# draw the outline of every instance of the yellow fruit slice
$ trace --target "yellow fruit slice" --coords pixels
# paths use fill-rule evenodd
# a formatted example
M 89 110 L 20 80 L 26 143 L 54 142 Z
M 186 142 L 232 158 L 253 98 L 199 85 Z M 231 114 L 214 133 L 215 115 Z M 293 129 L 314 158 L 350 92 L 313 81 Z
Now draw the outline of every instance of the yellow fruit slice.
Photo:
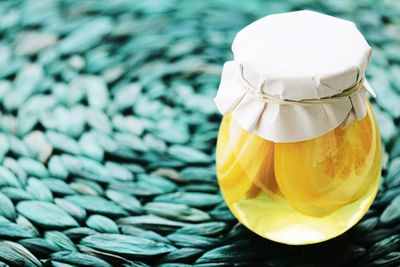
M 370 170 L 381 169 L 374 166 L 380 163 L 381 148 L 379 144 L 379 133 L 372 109 L 368 101 L 367 114 L 361 121 L 356 120 L 346 128 L 340 126 L 323 136 L 310 140 L 292 143 L 276 143 L 274 151 L 274 164 L 276 180 L 282 194 L 293 208 L 306 215 L 318 217 L 323 217 L 340 208 L 359 199 L 376 180 L 376 174 Z
M 268 140 L 264 140 L 265 144 L 265 149 L 262 155 L 264 158 L 262 163 L 256 175 L 252 186 L 249 190 L 247 194 L 247 198 L 251 198 L 258 197 L 259 193 L 263 192 L 269 196 L 269 197 L 274 198 L 281 194 L 279 192 L 278 186 L 275 179 L 274 168 L 274 143 Z
M 225 199 L 228 205 L 236 202 L 242 198 L 250 189 L 250 198 L 253 194 L 257 195 L 258 188 L 266 191 L 273 192 L 277 189 L 273 174 L 273 143 L 262 138 L 252 133 L 243 130 L 237 122 L 230 115 L 223 118 L 220 128 L 217 145 L 217 158 L 216 162 L 217 168 L 217 174 L 220 186 Z

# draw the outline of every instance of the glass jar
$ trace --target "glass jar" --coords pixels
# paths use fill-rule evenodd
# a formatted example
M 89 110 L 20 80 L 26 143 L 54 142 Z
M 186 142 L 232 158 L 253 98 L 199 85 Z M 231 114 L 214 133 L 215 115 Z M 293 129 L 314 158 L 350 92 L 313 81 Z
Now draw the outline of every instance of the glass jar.
M 356 120 L 345 128 L 346 120 L 339 126 L 327 134 L 306 141 L 285 143 L 275 143 L 262 138 L 241 128 L 230 113 L 224 117 L 220 126 L 217 144 L 216 160 L 218 181 L 225 201 L 236 218 L 248 228 L 262 237 L 286 244 L 307 244 L 319 242 L 338 236 L 356 224 L 368 210 L 378 190 L 381 173 L 381 140 L 377 124 L 370 104 L 367 99 L 367 114 L 362 120 Z

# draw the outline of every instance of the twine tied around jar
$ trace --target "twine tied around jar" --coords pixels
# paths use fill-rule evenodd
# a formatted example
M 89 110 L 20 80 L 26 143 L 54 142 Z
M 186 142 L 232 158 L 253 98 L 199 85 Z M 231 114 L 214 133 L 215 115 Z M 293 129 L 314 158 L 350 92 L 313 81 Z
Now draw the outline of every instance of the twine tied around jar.
M 243 71 L 243 65 L 239 63 L 240 69 L 240 81 L 242 86 L 245 90 L 247 94 L 256 99 L 268 103 L 273 103 L 281 105 L 305 106 L 309 106 L 325 104 L 333 103 L 334 102 L 344 100 L 352 96 L 356 93 L 363 87 L 365 79 L 364 75 L 352 86 L 344 90 L 340 93 L 335 95 L 318 99 L 303 99 L 299 100 L 281 99 L 280 98 L 264 92 L 262 92 L 261 88 L 263 84 L 260 84 L 257 88 L 252 85 L 248 82 L 244 76 Z M 366 88 L 374 98 L 376 96 L 367 88 Z

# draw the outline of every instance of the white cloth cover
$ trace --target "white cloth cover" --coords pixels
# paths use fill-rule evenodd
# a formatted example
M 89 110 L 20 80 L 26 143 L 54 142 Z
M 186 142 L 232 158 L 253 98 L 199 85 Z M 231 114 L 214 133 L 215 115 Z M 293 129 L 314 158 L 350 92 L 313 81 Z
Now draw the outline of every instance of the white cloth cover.
M 234 60 L 224 64 L 220 85 L 216 96 L 214 100 L 220 112 L 224 115 L 231 113 L 244 130 L 255 133 L 265 139 L 277 142 L 296 142 L 315 138 L 332 130 L 341 124 L 349 114 L 348 125 L 356 119 L 361 120 L 366 114 L 365 91 L 375 94 L 366 81 L 358 92 L 347 99 L 328 104 L 320 104 L 313 106 L 282 105 L 264 102 L 249 95 L 241 85 L 240 79 L 245 78 L 253 87 L 262 92 L 287 100 L 317 99 L 335 95 L 351 87 L 364 76 L 371 54 L 371 48 L 352 22 L 326 15 L 310 11 L 298 11 L 267 16 L 258 20 L 241 30 L 236 36 L 232 46 Z

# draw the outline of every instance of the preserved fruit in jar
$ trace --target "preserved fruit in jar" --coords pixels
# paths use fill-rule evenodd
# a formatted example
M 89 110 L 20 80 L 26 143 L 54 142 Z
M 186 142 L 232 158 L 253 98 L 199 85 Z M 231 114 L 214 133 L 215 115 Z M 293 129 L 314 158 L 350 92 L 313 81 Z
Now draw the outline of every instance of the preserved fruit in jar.
M 354 23 L 341 19 L 310 11 L 298 11 L 267 16 L 247 26 L 236 35 L 232 47 L 234 59 L 224 64 L 217 94 L 214 100 L 218 109 L 223 115 L 218 136 L 216 152 L 217 177 L 223 197 L 235 217 L 248 228 L 263 237 L 286 244 L 310 244 L 324 241 L 340 235 L 358 222 L 369 208 L 378 190 L 381 174 L 381 141 L 378 127 L 366 93 L 376 97 L 365 76 L 372 50 Z

